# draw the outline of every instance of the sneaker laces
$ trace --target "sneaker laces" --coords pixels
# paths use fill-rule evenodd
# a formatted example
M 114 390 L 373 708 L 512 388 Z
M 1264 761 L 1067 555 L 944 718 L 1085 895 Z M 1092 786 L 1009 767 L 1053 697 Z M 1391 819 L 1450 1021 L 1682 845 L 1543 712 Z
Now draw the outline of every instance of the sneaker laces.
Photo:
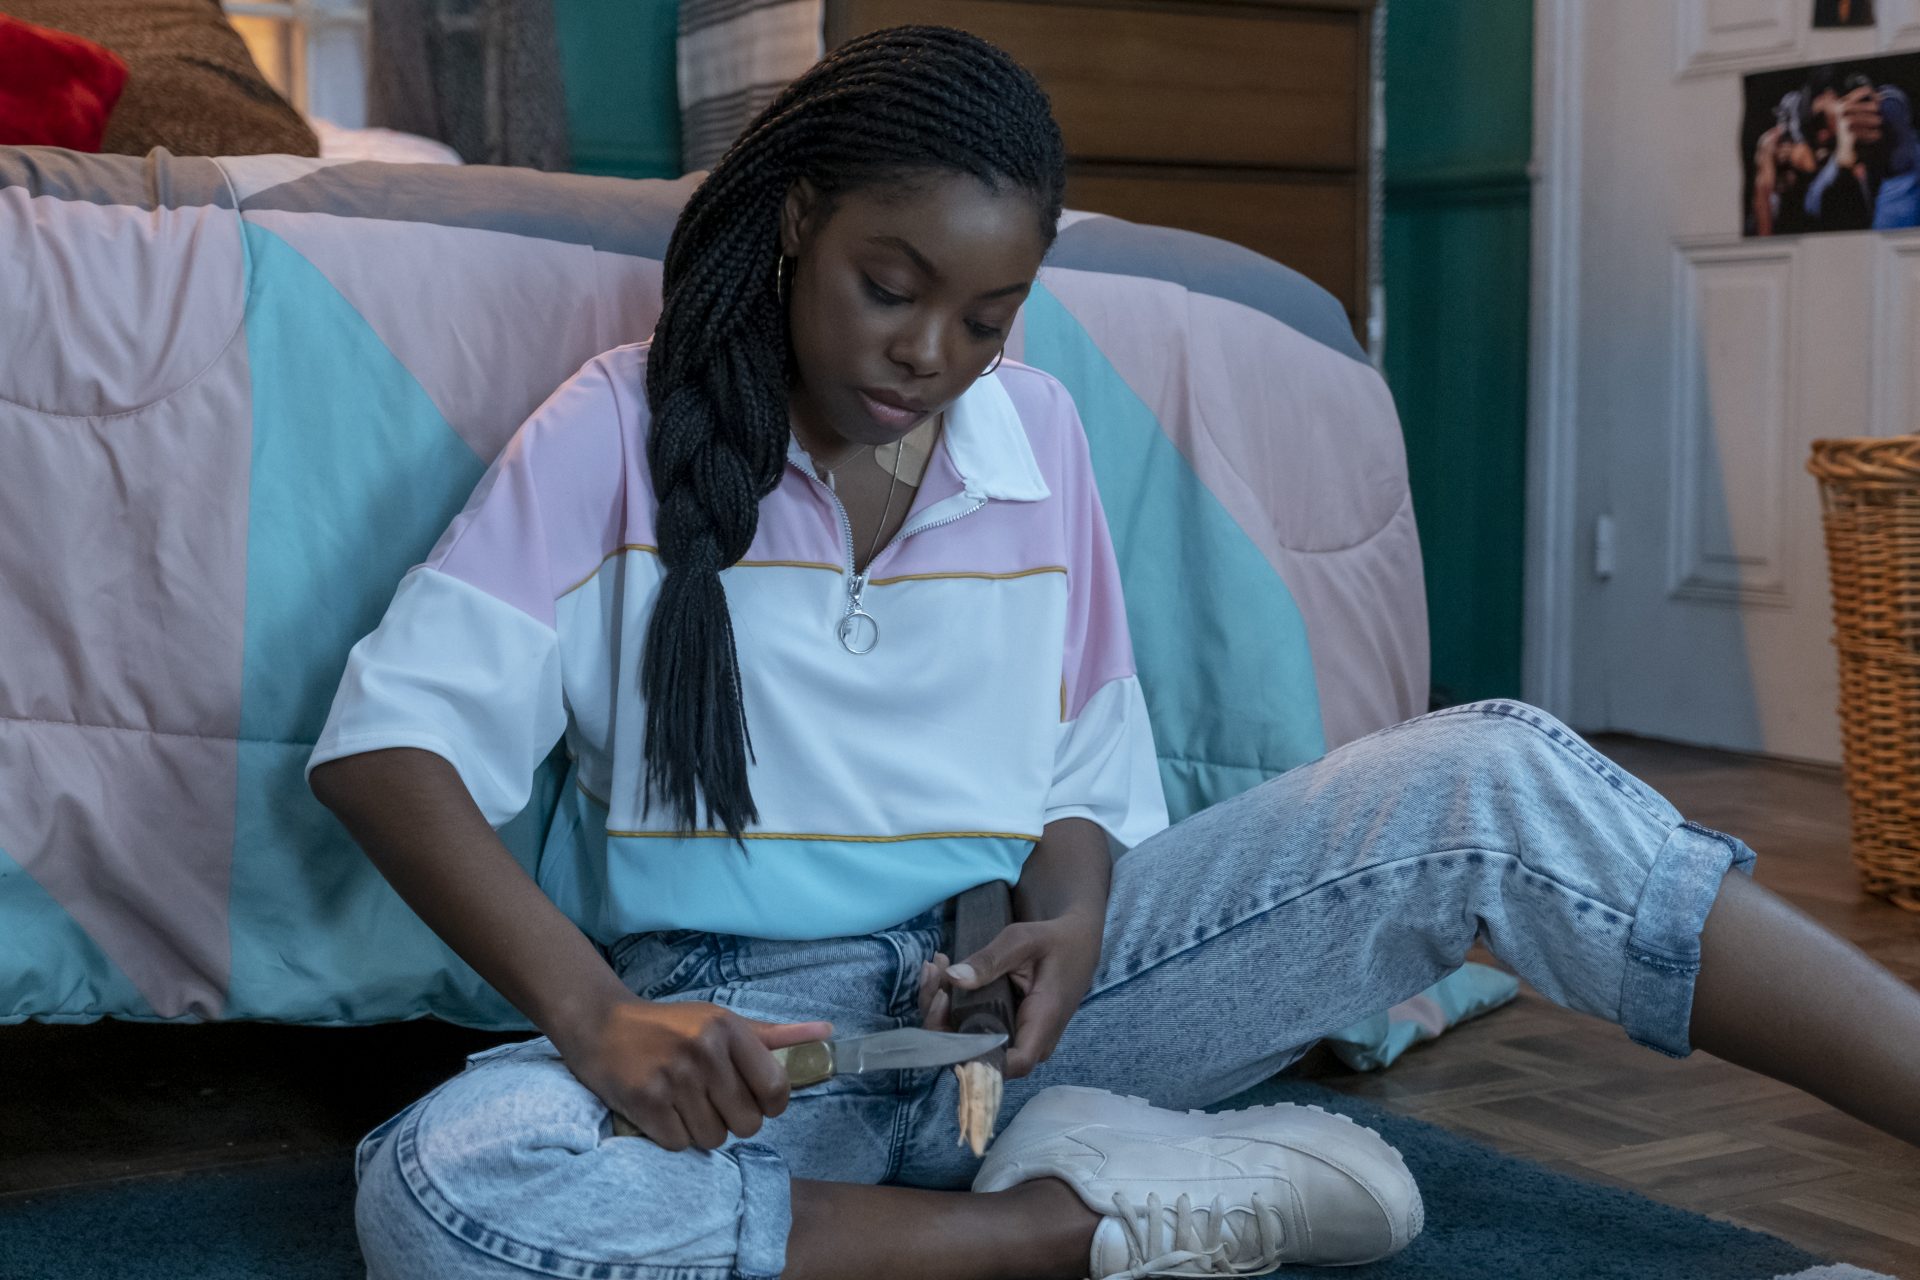
M 1260 1274 L 1272 1269 L 1286 1233 L 1279 1217 L 1257 1192 L 1251 1195 L 1252 1240 L 1259 1247 L 1250 1257 L 1239 1257 L 1249 1239 L 1244 1217 L 1238 1230 L 1229 1223 L 1223 1195 L 1216 1195 L 1208 1209 L 1196 1210 L 1187 1194 L 1182 1193 L 1171 1207 L 1164 1204 L 1157 1193 L 1149 1193 L 1145 1207 L 1137 1209 L 1121 1191 L 1112 1197 L 1132 1261 L 1127 1268 L 1099 1280 L 1136 1280 L 1195 1262 L 1205 1262 L 1206 1270 L 1187 1274 Z M 1162 1229 L 1170 1223 L 1172 1228 L 1164 1250 L 1161 1244 Z M 1205 1231 L 1195 1217 L 1204 1214 Z

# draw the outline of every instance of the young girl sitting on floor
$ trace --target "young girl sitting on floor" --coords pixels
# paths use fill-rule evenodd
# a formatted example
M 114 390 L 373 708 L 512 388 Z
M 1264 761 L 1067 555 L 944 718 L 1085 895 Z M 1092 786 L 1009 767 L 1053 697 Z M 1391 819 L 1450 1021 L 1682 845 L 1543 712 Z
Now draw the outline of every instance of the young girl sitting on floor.
M 358 1230 L 372 1277 L 1020 1277 L 1256 1273 L 1286 1262 L 1364 1262 L 1402 1249 L 1421 1227 L 1419 1194 L 1396 1153 L 1366 1129 L 1306 1107 L 1190 1115 L 1268 1078 L 1328 1032 L 1417 993 L 1459 965 L 1477 935 L 1547 997 L 1608 1019 L 1661 1053 L 1711 1052 L 1801 1086 L 1905 1139 L 1920 1140 L 1920 996 L 1751 882 L 1745 844 L 1692 822 L 1545 712 L 1510 700 L 1458 706 L 1379 730 L 1169 828 L 1106 526 L 1075 404 L 1051 376 L 1001 357 L 1006 335 L 1054 237 L 1065 185 L 1061 134 L 1034 79 L 996 47 L 957 31 L 913 26 L 853 39 L 778 95 L 690 198 L 668 248 L 655 335 L 593 358 L 524 424 L 350 662 L 309 770 L 312 785 L 413 909 L 545 1035 L 490 1050 L 367 1136 L 356 1156 Z M 943 1020 L 950 992 L 1004 975 L 1020 993 L 999 1135 L 982 1161 L 955 1141 L 956 1076 L 944 1067 L 844 1076 L 791 1093 L 774 1047 Z M 563 737 L 574 763 L 534 884 L 493 833 L 525 805 L 537 765 Z M 962 964 L 939 953 L 944 902 L 995 878 L 1013 884 L 1014 924 Z

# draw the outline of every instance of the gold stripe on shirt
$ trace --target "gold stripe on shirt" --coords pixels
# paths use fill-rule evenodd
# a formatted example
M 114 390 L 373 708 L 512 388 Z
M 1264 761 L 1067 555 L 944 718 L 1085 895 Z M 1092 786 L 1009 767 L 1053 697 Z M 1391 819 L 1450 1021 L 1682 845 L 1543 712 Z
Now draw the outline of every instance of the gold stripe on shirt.
M 561 593 L 562 599 L 583 587 L 595 577 L 609 560 L 626 552 L 635 551 L 658 555 L 658 547 L 651 544 L 625 544 L 606 554 L 593 570 Z M 823 570 L 836 573 L 843 572 L 844 566 L 819 562 L 811 562 L 792 560 L 743 560 L 736 562 L 736 567 L 788 567 Z
M 943 579 L 973 579 L 1004 580 L 1049 573 L 1068 574 L 1065 566 L 1051 565 L 1022 570 L 1002 573 L 967 571 L 935 572 L 900 575 L 871 579 L 868 585 L 882 586 L 905 581 Z

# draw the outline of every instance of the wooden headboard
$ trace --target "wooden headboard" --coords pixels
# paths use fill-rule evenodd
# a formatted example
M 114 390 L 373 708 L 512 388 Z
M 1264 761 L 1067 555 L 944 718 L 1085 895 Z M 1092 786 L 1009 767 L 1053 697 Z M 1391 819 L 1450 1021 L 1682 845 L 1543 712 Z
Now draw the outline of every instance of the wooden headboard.
M 1196 231 L 1240 243 L 1302 272 L 1338 297 L 1364 336 L 1369 268 L 1369 142 L 1373 0 L 826 0 L 825 41 L 829 49 L 868 29 L 923 21 L 971 30 L 999 44 L 1034 72 L 1052 99 L 1070 155 L 1067 206 Z

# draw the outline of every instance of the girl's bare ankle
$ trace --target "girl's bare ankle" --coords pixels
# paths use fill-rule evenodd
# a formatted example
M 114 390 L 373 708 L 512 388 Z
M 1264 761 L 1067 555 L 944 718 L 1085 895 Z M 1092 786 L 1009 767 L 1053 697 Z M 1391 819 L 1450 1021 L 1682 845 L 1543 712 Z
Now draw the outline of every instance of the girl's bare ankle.
M 1088 1207 L 1073 1188 L 1058 1178 L 1041 1176 L 994 1195 L 1020 1195 L 1031 1215 L 1033 1238 L 1047 1241 L 1051 1274 L 1066 1277 L 1085 1277 L 1089 1268 L 1093 1236 L 1102 1216 Z

